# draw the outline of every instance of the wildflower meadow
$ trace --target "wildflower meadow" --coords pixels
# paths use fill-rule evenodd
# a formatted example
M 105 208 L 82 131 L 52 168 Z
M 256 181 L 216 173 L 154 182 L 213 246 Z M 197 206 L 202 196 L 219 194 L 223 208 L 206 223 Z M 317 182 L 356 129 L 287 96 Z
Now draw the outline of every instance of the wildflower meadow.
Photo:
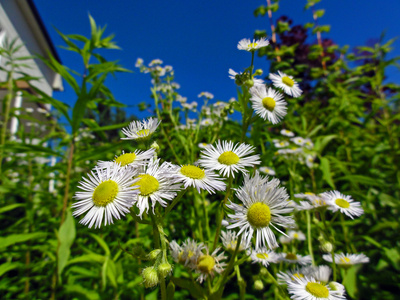
M 127 117 L 123 107 L 106 85 L 106 78 L 131 70 L 107 58 L 107 53 L 119 48 L 114 38 L 90 16 L 91 36 L 59 33 L 67 51 L 73 51 L 82 65 L 81 71 L 73 70 L 53 58 L 18 56 L 19 41 L 6 41 L 0 51 L 3 60 L 0 71 L 6 73 L 8 80 L 0 84 L 7 92 L 3 100 L 0 157 L 0 231 L 0 294 L 2 299 L 283 299 L 311 300 L 368 299 L 398 299 L 400 292 L 399 210 L 400 206 L 400 139 L 399 86 L 386 77 L 387 68 L 398 67 L 399 59 L 391 55 L 393 39 L 384 36 L 372 46 L 360 46 L 354 50 L 329 42 L 329 25 L 322 25 L 324 10 L 315 8 L 316 0 L 304 1 L 313 18 L 308 24 L 293 26 L 289 18 L 279 18 L 279 1 L 269 1 L 254 10 L 255 16 L 264 18 L 270 26 L 242 37 L 230 50 L 247 56 L 248 64 L 220 75 L 231 78 L 231 87 L 237 97 L 222 100 L 205 87 L 195 100 L 180 94 L 172 61 L 132 59 L 132 70 L 151 81 L 150 99 L 133 99 L 148 116 L 144 118 Z M 31 59 L 39 60 L 58 73 L 73 90 L 77 100 L 71 107 L 34 87 L 34 79 L 20 70 Z M 23 109 L 16 111 L 9 104 L 18 92 L 31 101 L 52 105 L 51 115 L 39 143 L 32 144 L 39 131 L 20 128 L 16 136 L 11 136 L 5 125 L 13 116 L 38 122 Z M 255 63 L 255 56 L 268 61 L 270 69 L 263 69 Z M 310 42 L 301 35 L 307 33 L 316 42 Z M 20 88 L 22 80 L 30 89 Z

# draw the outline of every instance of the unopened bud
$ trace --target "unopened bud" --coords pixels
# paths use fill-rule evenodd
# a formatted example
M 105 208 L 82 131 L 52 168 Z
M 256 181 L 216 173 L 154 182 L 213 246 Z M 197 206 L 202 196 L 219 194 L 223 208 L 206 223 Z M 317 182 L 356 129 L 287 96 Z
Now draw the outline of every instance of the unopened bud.
M 151 146 L 151 148 L 155 149 L 156 152 L 159 153 L 160 148 L 158 144 L 156 144 L 158 143 L 154 141 Z
M 259 291 L 264 289 L 264 285 L 262 281 L 260 280 L 256 280 L 254 283 L 254 289 L 259 290 Z
M 172 271 L 172 266 L 167 262 L 160 264 L 157 269 L 158 273 L 161 278 L 164 278 L 169 275 Z
M 325 241 L 321 243 L 320 247 L 321 251 L 328 253 L 332 252 L 333 248 L 333 247 L 332 243 L 328 242 L 329 241 Z
M 142 273 L 143 282 L 145 287 L 148 288 L 150 288 L 156 286 L 159 282 L 159 278 L 156 269 L 152 266 L 145 268 Z
M 254 74 L 254 75 L 259 76 L 263 74 L 263 70 L 261 69 L 257 69 Z
M 248 79 L 247 81 L 246 79 L 245 85 L 250 88 L 251 87 L 254 85 L 254 81 L 252 79 Z
M 260 270 L 260 274 L 263 276 L 267 276 L 268 272 L 266 268 L 262 267 Z
M 161 249 L 156 249 L 152 251 L 147 255 L 147 256 L 149 260 L 155 260 L 160 253 L 162 252 Z

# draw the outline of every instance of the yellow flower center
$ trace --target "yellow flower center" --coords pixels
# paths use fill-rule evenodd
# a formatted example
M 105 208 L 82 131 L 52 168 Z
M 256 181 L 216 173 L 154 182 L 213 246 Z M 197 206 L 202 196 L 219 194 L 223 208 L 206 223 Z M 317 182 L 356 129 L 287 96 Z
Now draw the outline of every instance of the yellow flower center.
M 94 191 L 92 198 L 93 199 L 93 203 L 97 206 L 106 207 L 109 203 L 113 202 L 116 197 L 118 193 L 118 185 L 115 181 L 111 180 L 107 180 L 99 184 Z
M 159 189 L 159 184 L 158 180 L 154 177 L 150 175 L 146 174 L 142 175 L 137 176 L 140 178 L 134 185 L 139 185 L 140 195 L 145 196 L 147 196 L 153 193 Z
M 266 97 L 262 99 L 262 103 L 264 108 L 271 112 L 273 111 L 276 105 L 276 101 L 272 98 L 270 97 Z M 284 144 L 283 142 L 280 144 Z
M 340 263 L 345 264 L 346 264 L 350 263 L 350 259 L 348 257 L 344 257 L 340 259 Z
M 297 258 L 296 254 L 291 253 L 287 253 L 285 258 L 291 260 L 297 260 Z
M 135 160 L 136 156 L 136 154 L 134 153 L 126 153 L 121 155 L 115 159 L 115 162 L 120 164 L 121 166 L 125 166 L 131 163 Z
M 239 162 L 240 158 L 234 152 L 230 151 L 226 151 L 219 156 L 218 161 L 220 163 L 226 165 L 231 165 L 236 164 Z
M 197 263 L 197 267 L 201 272 L 206 273 L 210 273 L 214 267 L 215 265 L 215 260 L 212 256 L 208 255 L 204 255 L 200 257 Z
M 271 220 L 271 214 L 269 206 L 264 203 L 258 202 L 251 205 L 247 212 L 247 218 L 251 226 L 252 226 L 256 228 L 260 228 L 268 226 Z
M 247 46 L 250 48 L 254 48 L 257 47 L 258 43 L 251 43 Z
M 300 236 L 296 233 L 294 233 L 293 236 L 295 239 L 298 239 L 299 237 Z
M 136 134 L 141 137 L 146 137 L 150 134 L 150 130 L 148 129 L 141 129 L 143 130 L 139 130 Z
M 304 275 L 300 273 L 294 273 L 292 276 L 292 278 L 293 282 L 295 277 L 299 279 L 304 278 Z
M 196 166 L 190 165 L 186 165 L 182 167 L 180 171 L 183 175 L 193 179 L 203 179 L 205 176 L 205 171 L 202 169 Z
M 335 200 L 336 205 L 337 205 L 342 208 L 348 208 L 350 207 L 350 203 L 347 201 L 343 199 L 339 198 Z
M 282 82 L 286 85 L 290 87 L 293 87 L 294 83 L 294 81 L 290 78 L 288 76 L 284 76 L 282 79 Z
M 321 284 L 316 282 L 308 282 L 306 286 L 306 290 L 312 295 L 317 298 L 328 298 L 329 296 L 329 292 L 328 288 Z
M 306 195 L 316 195 L 314 193 L 310 192 L 305 192 Z
M 257 253 L 256 256 L 257 258 L 262 259 L 268 259 L 268 254 L 266 253 Z

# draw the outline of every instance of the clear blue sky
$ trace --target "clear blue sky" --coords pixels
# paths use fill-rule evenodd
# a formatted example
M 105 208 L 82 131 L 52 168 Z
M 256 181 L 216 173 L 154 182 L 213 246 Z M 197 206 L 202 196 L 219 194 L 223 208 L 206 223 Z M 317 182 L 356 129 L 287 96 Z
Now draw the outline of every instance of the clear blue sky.
M 55 27 L 65 34 L 80 34 L 88 36 L 90 32 L 88 14 L 91 14 L 99 25 L 107 25 L 106 34 L 115 33 L 117 43 L 123 50 L 109 50 L 108 60 L 119 60 L 123 66 L 135 72 L 130 74 L 118 74 L 116 79 L 109 80 L 107 84 L 118 101 L 131 106 L 143 101 L 150 101 L 150 76 L 139 72 L 134 66 L 137 57 L 143 58 L 146 64 L 156 57 L 175 68 L 175 81 L 181 85 L 180 94 L 187 97 L 189 102 L 198 99 L 197 95 L 204 90 L 214 94 L 216 99 L 226 101 L 232 97 L 236 97 L 236 87 L 228 75 L 229 67 L 239 72 L 249 65 L 251 56 L 248 52 L 236 50 L 237 42 L 243 38 L 252 38 L 255 29 L 269 29 L 268 17 L 255 18 L 253 12 L 257 7 L 267 2 L 262 0 L 168 1 L 139 1 L 123 0 L 115 1 L 93 0 L 74 0 L 62 1 L 34 0 L 40 14 L 55 45 L 65 45 L 52 27 Z M 377 38 L 386 30 L 386 40 L 400 35 L 400 25 L 399 20 L 400 0 L 382 0 L 378 1 L 364 0 L 323 0 L 315 7 L 326 9 L 325 15 L 319 23 L 331 25 L 331 32 L 322 36 L 332 38 L 339 46 L 348 45 L 352 48 L 364 44 L 371 39 Z M 274 19 L 281 15 L 286 15 L 293 19 L 295 24 L 303 24 L 312 21 L 311 11 L 304 11 L 305 0 L 282 0 L 280 10 L 274 15 Z M 63 63 L 69 67 L 80 71 L 81 66 L 78 55 L 59 48 L 57 49 Z M 54 97 L 70 105 L 74 104 L 75 98 L 71 89 L 65 85 L 65 91 L 55 93 Z M 400 83 L 399 70 L 392 68 L 389 73 L 389 81 Z M 256 59 L 255 67 L 268 71 L 268 62 L 264 59 Z M 148 113 L 139 113 L 136 107 L 127 108 L 128 114 L 135 114 L 140 117 L 147 117 Z M 391 56 L 400 55 L 400 40 L 394 43 L 395 50 Z

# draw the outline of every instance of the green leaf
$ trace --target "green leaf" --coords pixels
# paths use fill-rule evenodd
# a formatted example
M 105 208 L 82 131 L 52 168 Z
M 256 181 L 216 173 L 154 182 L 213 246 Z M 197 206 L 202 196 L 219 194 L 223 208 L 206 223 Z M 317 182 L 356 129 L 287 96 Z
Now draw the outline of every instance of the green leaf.
M 98 236 L 94 234 L 90 233 L 90 236 L 95 239 L 98 243 L 103 249 L 105 252 L 106 256 L 109 256 L 110 254 L 110 250 L 107 244 L 103 239 Z
M 85 97 L 86 98 L 80 97 L 76 102 L 73 109 L 72 116 L 72 122 L 71 127 L 72 125 L 72 131 L 73 135 L 76 134 L 80 126 L 82 120 L 85 114 L 87 105 L 90 100 L 89 99 Z
M 66 284 L 68 285 L 63 285 L 63 291 L 64 291 L 68 294 L 73 294 L 73 295 L 77 294 L 81 296 L 79 299 L 98 300 L 100 300 L 101 299 L 99 294 L 96 292 L 92 290 L 88 290 L 83 287 L 82 286 L 77 284 L 76 285 L 70 284 Z
M 92 254 L 83 255 L 69 260 L 68 262 L 68 266 L 69 265 L 77 263 L 99 263 L 103 264 L 105 259 L 105 257 L 104 256 L 92 253 Z
M 321 161 L 320 168 L 322 170 L 323 174 L 323 179 L 334 189 L 336 189 L 335 185 L 333 181 L 332 176 L 330 169 L 330 165 L 329 160 L 325 157 L 321 157 L 320 160 Z
M 41 155 L 45 154 L 53 156 L 58 156 L 62 158 L 63 154 L 52 150 L 51 148 L 43 147 L 38 145 L 24 144 L 12 142 L 8 142 L 4 146 L 0 146 L 0 149 L 4 149 L 4 152 L 9 153 L 24 153 L 37 154 L 41 154 Z
M 191 296 L 197 299 L 200 298 L 204 298 L 205 294 L 205 293 L 202 287 L 198 284 L 188 279 L 184 278 L 178 278 L 172 277 L 171 280 L 176 285 L 182 288 L 186 289 L 190 292 Z
M 385 184 L 384 183 L 377 179 L 361 175 L 347 175 L 336 179 L 339 181 L 340 180 L 347 180 L 356 183 L 360 183 L 369 186 L 376 186 L 380 187 Z
M 58 234 L 59 246 L 57 254 L 57 263 L 58 261 L 57 268 L 58 276 L 61 283 L 61 275 L 63 270 L 67 264 L 70 254 L 70 249 L 74 241 L 76 234 L 75 222 L 70 210 L 67 210 L 66 218 L 64 222 L 61 226 Z
M 318 9 L 320 10 L 317 10 L 313 13 L 319 18 L 320 18 L 325 14 L 325 10 L 323 9 Z
M 13 204 L 5 206 L 6 207 L 1 207 L 0 209 L 0 213 L 3 213 L 14 209 L 20 207 L 24 207 L 25 205 L 26 204 L 18 203 L 17 204 Z
M 0 237 L 0 249 L 2 249 L 15 244 L 25 242 L 29 240 L 36 239 L 34 240 L 43 238 L 47 236 L 47 233 L 43 232 L 37 232 L 33 233 L 19 234 L 14 234 L 3 237 Z
M 7 263 L 2 263 L 0 266 L 0 277 L 7 272 L 20 267 L 23 266 L 19 263 L 13 262 L 5 262 Z
M 343 283 L 344 287 L 345 285 L 346 291 L 351 298 L 355 298 L 356 293 L 357 291 L 356 274 L 359 267 L 360 266 L 354 266 L 349 269 L 344 277 Z M 342 272 L 344 273 L 343 269 Z

